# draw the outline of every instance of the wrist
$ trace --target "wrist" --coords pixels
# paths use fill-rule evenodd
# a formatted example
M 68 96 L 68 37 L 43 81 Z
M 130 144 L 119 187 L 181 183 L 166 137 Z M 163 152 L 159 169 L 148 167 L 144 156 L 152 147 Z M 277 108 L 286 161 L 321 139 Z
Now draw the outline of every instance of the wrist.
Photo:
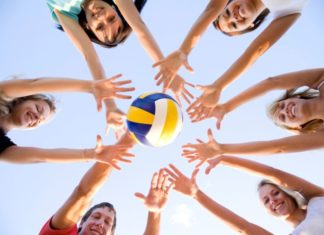
M 96 160 L 94 152 L 94 150 L 90 149 L 84 149 L 83 152 L 83 159 L 86 161 Z
M 188 54 L 189 53 L 185 53 L 182 49 L 178 49 L 177 51 L 179 54 L 179 58 L 183 61 L 187 60 Z

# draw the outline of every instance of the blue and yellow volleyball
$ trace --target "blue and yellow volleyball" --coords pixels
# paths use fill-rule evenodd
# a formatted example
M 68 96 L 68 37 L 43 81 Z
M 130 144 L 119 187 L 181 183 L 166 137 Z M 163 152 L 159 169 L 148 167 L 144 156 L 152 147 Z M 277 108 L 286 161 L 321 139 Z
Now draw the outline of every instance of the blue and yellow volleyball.
M 130 132 L 134 139 L 139 143 L 150 146 L 159 147 L 169 144 L 176 138 L 181 130 L 183 121 L 182 113 L 179 104 L 170 96 L 163 93 L 147 93 L 143 94 L 133 101 L 128 111 L 127 118 L 127 125 Z

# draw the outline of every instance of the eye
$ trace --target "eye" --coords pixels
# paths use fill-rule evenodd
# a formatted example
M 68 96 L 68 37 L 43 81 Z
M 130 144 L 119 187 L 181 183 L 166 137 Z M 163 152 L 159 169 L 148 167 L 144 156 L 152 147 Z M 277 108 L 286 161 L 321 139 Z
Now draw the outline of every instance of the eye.
M 264 204 L 267 205 L 269 201 L 268 197 L 267 199 L 264 200 Z
M 280 114 L 279 117 L 278 117 L 280 121 L 284 122 L 285 120 L 285 115 L 284 114 Z
M 104 28 L 103 24 L 98 24 L 96 28 L 96 31 L 102 31 Z
M 112 23 L 116 20 L 116 16 L 112 16 L 108 18 L 108 23 Z
M 235 29 L 237 29 L 237 25 L 234 21 L 232 24 L 232 27 Z
M 230 12 L 227 8 L 225 11 L 226 15 L 226 17 L 230 17 Z
M 279 191 L 275 191 L 274 194 L 275 196 L 279 195 Z

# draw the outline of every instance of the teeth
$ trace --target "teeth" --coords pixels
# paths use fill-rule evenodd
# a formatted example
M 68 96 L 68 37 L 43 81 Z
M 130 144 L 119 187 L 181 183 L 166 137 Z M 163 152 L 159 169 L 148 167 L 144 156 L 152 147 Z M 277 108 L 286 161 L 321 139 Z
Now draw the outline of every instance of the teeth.
M 295 117 L 295 106 L 293 106 L 291 112 L 292 110 L 292 113 Z

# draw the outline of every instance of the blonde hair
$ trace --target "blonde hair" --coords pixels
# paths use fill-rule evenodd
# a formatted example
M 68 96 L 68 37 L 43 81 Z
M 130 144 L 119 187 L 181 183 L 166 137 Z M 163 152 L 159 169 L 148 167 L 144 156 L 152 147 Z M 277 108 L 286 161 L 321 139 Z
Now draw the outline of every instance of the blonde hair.
M 300 192 L 293 190 L 291 190 L 275 183 L 267 179 L 264 179 L 260 181 L 257 187 L 258 192 L 264 185 L 271 185 L 277 188 L 285 193 L 285 194 L 293 199 L 298 207 L 299 208 L 306 211 L 308 202 L 305 198 Z
M 319 91 L 317 90 L 311 89 L 309 88 L 302 91 L 296 92 L 296 88 L 293 89 L 287 90 L 285 94 L 270 105 L 267 110 L 267 114 L 270 119 L 278 126 L 293 132 L 296 134 L 308 133 L 312 133 L 316 132 L 319 128 L 323 126 L 323 120 L 319 119 L 314 119 L 307 122 L 303 124 L 298 128 L 293 128 L 285 125 L 279 124 L 275 120 L 274 116 L 277 111 L 279 104 L 279 102 L 290 98 L 311 99 L 315 98 L 319 96 Z
M 49 106 L 52 113 L 55 113 L 56 109 L 55 103 L 55 99 L 52 96 L 43 94 L 35 94 L 33 95 L 16 98 L 12 100 L 9 100 L 4 97 L 0 95 L 0 118 L 5 116 L 9 115 L 16 106 L 28 100 L 41 100 L 46 102 Z

